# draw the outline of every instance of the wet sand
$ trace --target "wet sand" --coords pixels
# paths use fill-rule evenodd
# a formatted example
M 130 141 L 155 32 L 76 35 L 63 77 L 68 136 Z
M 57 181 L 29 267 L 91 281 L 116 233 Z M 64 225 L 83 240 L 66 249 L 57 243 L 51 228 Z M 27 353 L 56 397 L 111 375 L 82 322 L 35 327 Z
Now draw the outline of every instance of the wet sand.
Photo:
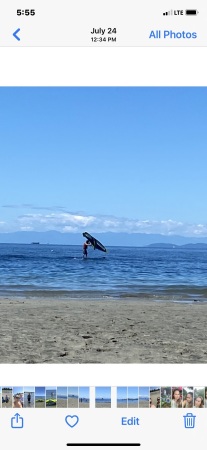
M 0 334 L 0 363 L 61 363 L 189 363 L 207 363 L 207 350 L 206 345 L 207 333 L 206 320 L 207 304 L 198 302 L 188 303 L 175 303 L 167 301 L 158 302 L 148 299 L 130 299 L 92 301 L 88 300 L 28 299 L 23 300 L 7 298 L 0 300 L 1 327 Z

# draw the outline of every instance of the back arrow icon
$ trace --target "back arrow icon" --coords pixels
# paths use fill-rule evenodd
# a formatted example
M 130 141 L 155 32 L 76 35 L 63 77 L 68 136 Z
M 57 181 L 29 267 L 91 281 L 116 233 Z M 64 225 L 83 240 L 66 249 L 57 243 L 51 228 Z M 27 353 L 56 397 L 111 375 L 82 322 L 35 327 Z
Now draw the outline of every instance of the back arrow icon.
M 20 28 L 18 28 L 13 34 L 14 38 L 15 37 L 19 42 L 20 40 L 19 36 L 16 35 L 20 32 Z

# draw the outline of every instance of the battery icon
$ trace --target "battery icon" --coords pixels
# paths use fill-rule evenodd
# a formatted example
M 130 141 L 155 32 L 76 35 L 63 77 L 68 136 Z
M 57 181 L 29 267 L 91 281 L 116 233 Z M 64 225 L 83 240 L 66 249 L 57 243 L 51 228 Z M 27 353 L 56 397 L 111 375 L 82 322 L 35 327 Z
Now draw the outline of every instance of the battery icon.
M 189 10 L 185 10 L 185 14 L 190 16 L 194 16 L 198 14 L 198 10 L 194 9 L 187 9 Z

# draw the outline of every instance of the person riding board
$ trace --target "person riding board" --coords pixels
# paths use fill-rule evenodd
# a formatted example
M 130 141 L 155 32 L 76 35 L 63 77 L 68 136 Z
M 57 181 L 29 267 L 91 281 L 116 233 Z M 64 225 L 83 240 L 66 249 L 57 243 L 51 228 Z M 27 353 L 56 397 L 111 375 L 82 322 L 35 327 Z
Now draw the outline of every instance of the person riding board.
M 85 240 L 87 241 L 83 244 L 83 258 L 85 256 L 86 258 L 88 254 L 87 249 L 88 246 L 91 246 L 91 244 L 89 240 Z

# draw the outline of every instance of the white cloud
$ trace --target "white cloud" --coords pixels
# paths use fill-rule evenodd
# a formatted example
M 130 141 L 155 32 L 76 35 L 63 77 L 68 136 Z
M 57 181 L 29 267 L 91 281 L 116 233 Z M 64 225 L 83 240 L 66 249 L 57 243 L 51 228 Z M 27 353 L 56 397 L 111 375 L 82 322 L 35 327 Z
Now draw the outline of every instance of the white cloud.
M 14 225 L 12 231 L 22 230 L 44 231 L 55 230 L 65 233 L 77 233 L 85 231 L 101 233 L 99 232 L 116 232 L 139 233 L 171 235 L 178 235 L 192 237 L 203 237 L 207 236 L 207 224 L 190 224 L 172 220 L 173 219 L 156 221 L 150 220 L 143 220 L 123 218 L 119 218 L 111 216 L 101 216 L 89 215 L 82 213 L 53 212 L 51 213 L 26 214 L 19 217 L 16 222 L 17 225 L 14 230 Z

